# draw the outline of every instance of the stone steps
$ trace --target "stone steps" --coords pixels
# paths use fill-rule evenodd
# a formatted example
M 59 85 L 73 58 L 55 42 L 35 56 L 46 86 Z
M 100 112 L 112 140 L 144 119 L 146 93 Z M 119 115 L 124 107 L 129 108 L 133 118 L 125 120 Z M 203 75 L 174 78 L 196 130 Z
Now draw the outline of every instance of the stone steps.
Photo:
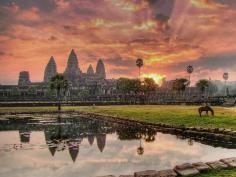
M 191 164 L 189 163 L 185 163 L 181 165 L 177 165 L 174 169 L 163 170 L 159 171 L 153 170 L 148 170 L 144 171 L 136 172 L 132 175 L 121 175 L 118 177 L 168 177 L 187 176 L 193 176 L 198 174 L 201 173 L 212 170 L 219 170 L 229 168 L 236 168 L 236 157 L 234 157 L 230 158 L 222 159 L 218 161 L 214 161 L 205 163 L 201 162 Z M 99 177 L 116 177 L 113 175 L 108 175 L 106 176 L 96 176 Z

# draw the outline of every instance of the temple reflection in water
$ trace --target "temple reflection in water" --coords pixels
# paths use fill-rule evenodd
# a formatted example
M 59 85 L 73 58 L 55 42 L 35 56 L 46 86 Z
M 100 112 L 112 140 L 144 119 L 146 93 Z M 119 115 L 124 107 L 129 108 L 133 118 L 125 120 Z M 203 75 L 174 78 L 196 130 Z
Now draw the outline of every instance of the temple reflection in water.
M 57 155 L 57 152 L 68 152 L 68 154 L 74 163 L 79 156 L 81 145 L 87 145 L 95 148 L 98 152 L 103 153 L 107 142 L 107 135 L 112 134 L 116 136 L 118 140 L 116 140 L 117 144 L 127 140 L 136 140 L 136 154 L 141 155 L 145 155 L 145 143 L 154 142 L 155 140 L 158 129 L 153 128 L 141 125 L 127 125 L 103 121 L 96 119 L 81 117 L 77 114 L 62 114 L 61 116 L 49 114 L 47 115 L 34 115 L 32 118 L 28 115 L 20 115 L 8 117 L 0 119 L 0 131 L 7 131 L 14 130 L 18 131 L 20 144 L 17 144 L 17 138 L 15 143 L 11 149 L 15 150 L 22 149 L 26 149 L 29 147 L 36 150 L 37 146 L 34 142 L 29 142 L 34 138 L 32 132 L 42 132 L 44 135 L 43 141 L 40 146 L 49 150 L 49 154 L 53 157 Z M 231 143 L 229 144 L 218 141 L 210 141 L 207 137 L 205 138 L 196 136 L 194 137 L 184 134 L 174 134 L 176 139 L 186 139 L 185 143 L 189 146 L 193 146 L 195 141 L 196 141 L 216 147 L 236 148 L 236 143 Z M 164 129 L 162 133 L 165 133 Z
M 0 148 L 1 160 L 0 171 L 6 172 L 0 176 L 4 176 L 15 177 L 20 170 L 25 177 L 31 177 L 33 173 L 42 176 L 63 176 L 71 176 L 75 177 L 80 176 L 102 176 L 108 174 L 113 174 L 117 176 L 121 174 L 130 174 L 129 170 L 136 171 L 150 169 L 155 169 L 159 170 L 167 168 L 171 168 L 176 165 L 191 161 L 190 163 L 197 162 L 200 158 L 203 161 L 213 161 L 217 159 L 231 157 L 236 153 L 236 142 L 228 141 L 229 143 L 208 137 L 199 136 L 178 132 L 169 131 L 165 128 L 129 122 L 115 122 L 101 121 L 102 117 L 97 117 L 81 114 L 75 112 L 65 114 L 61 113 L 59 117 L 57 114 L 34 114 L 0 115 Z M 12 172 L 10 176 L 8 172 Z
M 90 146 L 94 146 L 96 142 L 97 149 L 102 153 L 104 151 L 106 144 L 106 135 L 109 134 L 116 133 L 120 140 L 137 140 L 142 139 L 147 142 L 155 141 L 156 130 L 148 128 L 127 127 L 119 124 L 110 123 L 94 119 L 78 118 L 62 118 L 58 116 L 53 118 L 38 118 L 34 119 L 29 117 L 13 118 L 6 120 L 0 120 L 2 126 L 0 126 L 0 131 L 7 130 L 19 130 L 19 137 L 21 144 L 16 146 L 20 149 L 26 144 L 30 144 L 30 139 L 33 131 L 43 131 L 44 133 L 45 141 L 51 155 L 55 157 L 56 152 L 68 150 L 68 154 L 69 154 L 73 162 L 75 162 L 77 158 L 81 144 L 86 140 Z M 136 147 L 139 148 L 139 142 Z

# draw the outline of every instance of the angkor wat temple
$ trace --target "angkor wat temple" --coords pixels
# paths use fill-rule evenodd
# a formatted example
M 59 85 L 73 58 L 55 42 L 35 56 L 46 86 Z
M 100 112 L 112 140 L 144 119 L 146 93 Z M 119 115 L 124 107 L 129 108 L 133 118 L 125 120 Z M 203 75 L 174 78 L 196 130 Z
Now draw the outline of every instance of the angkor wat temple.
M 97 60 L 96 71 L 90 64 L 84 73 L 80 68 L 79 62 L 75 51 L 72 49 L 68 57 L 67 64 L 63 74 L 69 82 L 69 88 L 67 91 L 63 101 L 64 101 L 73 105 L 78 103 L 93 104 L 165 104 L 178 104 L 187 102 L 192 104 L 205 102 L 205 98 L 212 97 L 212 92 L 202 92 L 196 87 L 187 87 L 184 92 L 175 92 L 173 89 L 173 81 L 163 81 L 162 86 L 155 91 L 147 93 L 142 92 L 136 93 L 133 91 L 126 93 L 119 91 L 117 79 L 106 79 L 106 73 L 105 66 L 102 59 Z M 56 101 L 56 92 L 50 89 L 50 79 L 58 73 L 56 61 L 53 56 L 51 56 L 45 68 L 44 73 L 44 77 L 42 82 L 32 82 L 30 79 L 30 73 L 27 71 L 21 71 L 19 75 L 18 85 L 0 85 L 0 100 L 2 103 L 12 101 L 16 104 L 16 101 L 34 101 L 38 102 L 45 101 L 49 104 L 54 104 L 51 102 Z M 213 98 L 212 102 L 218 104 L 222 104 L 222 98 Z
M 92 65 L 89 65 L 89 66 L 86 73 L 83 73 L 79 66 L 78 59 L 76 54 L 72 48 L 70 55 L 69 53 L 69 55 L 66 68 L 65 67 L 64 75 L 69 82 L 74 86 L 84 85 L 86 83 L 84 82 L 96 81 L 98 82 L 106 80 L 106 73 L 104 64 L 102 59 L 99 59 L 97 63 L 96 70 L 96 72 L 94 72 Z M 53 57 L 52 55 L 45 69 L 44 76 L 44 83 L 49 83 L 52 77 L 56 75 L 57 73 L 57 68 L 56 63 Z
M 69 82 L 70 86 L 68 91 L 67 96 L 77 98 L 75 97 L 90 95 L 107 95 L 111 94 L 115 91 L 116 85 L 116 79 L 106 79 L 106 73 L 105 66 L 102 59 L 98 59 L 95 71 L 91 64 L 88 67 L 87 71 L 83 72 L 80 68 L 77 56 L 73 48 L 70 53 L 67 61 L 67 65 L 63 73 L 65 77 Z M 0 85 L 0 96 L 1 100 L 17 100 L 17 98 L 27 100 L 37 99 L 46 100 L 53 97 L 53 93 L 50 89 L 50 79 L 58 73 L 57 69 L 57 65 L 55 60 L 53 56 L 51 56 L 48 63 L 45 68 L 44 73 L 44 77 L 42 82 L 32 82 L 30 79 L 30 73 L 27 71 L 21 71 L 19 74 L 18 85 Z

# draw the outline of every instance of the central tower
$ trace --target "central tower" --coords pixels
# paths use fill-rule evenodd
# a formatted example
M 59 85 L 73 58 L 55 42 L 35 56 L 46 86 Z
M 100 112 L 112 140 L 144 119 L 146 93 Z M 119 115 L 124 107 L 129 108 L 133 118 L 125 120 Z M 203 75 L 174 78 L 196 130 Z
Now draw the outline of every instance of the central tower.
M 77 84 L 77 81 L 81 73 L 78 62 L 78 59 L 76 54 L 74 50 L 75 49 L 72 49 L 69 55 L 67 63 L 67 66 L 64 73 L 65 77 L 75 85 Z

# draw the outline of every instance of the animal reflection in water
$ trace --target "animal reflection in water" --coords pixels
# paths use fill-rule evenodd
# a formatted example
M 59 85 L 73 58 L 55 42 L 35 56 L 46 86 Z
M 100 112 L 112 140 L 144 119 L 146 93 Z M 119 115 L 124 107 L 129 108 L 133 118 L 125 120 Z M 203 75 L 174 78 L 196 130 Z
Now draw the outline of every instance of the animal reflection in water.
M 208 112 L 211 112 L 211 115 L 214 116 L 214 110 L 209 106 L 202 106 L 204 107 L 200 107 L 198 110 L 200 117 L 202 117 L 202 112 L 206 112 L 207 117 L 208 116 Z

